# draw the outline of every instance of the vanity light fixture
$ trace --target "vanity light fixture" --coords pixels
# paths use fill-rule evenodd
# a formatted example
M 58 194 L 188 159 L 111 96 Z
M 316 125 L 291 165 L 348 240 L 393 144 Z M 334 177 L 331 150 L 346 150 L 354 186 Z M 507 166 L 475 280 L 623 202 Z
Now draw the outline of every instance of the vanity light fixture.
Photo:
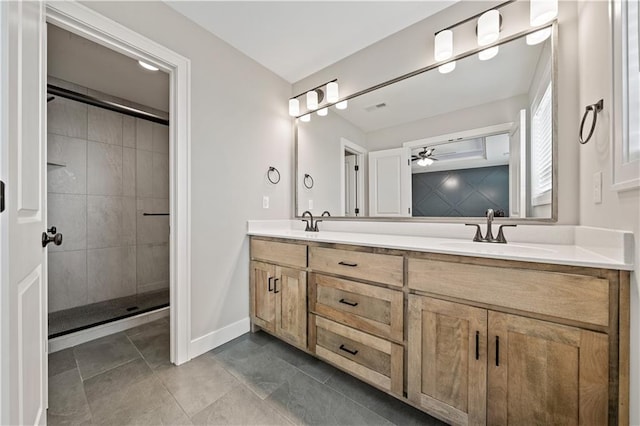
M 300 111 L 299 103 L 298 99 L 294 98 L 289 100 L 289 115 L 294 117 L 299 115 Z
M 495 46 L 484 50 L 478 53 L 478 58 L 482 61 L 488 60 L 494 57 L 498 54 L 499 50 L 499 46 Z
M 328 112 L 328 108 L 324 107 L 326 108 L 322 108 L 317 111 L 317 115 L 320 116 L 327 116 Z
M 335 105 L 336 108 L 340 110 L 344 110 L 347 109 L 348 105 L 348 101 L 346 100 L 339 102 L 336 104 Z
M 332 103 L 336 103 L 339 99 L 339 87 L 337 81 L 333 81 L 328 83 L 327 84 L 326 89 L 327 97 L 326 95 L 327 102 Z
M 300 117 L 300 121 L 305 122 L 310 122 L 311 118 L 311 114 L 306 114 Z
M 435 61 L 439 62 L 445 60 L 449 58 L 453 55 L 453 32 L 450 30 L 443 30 L 435 35 L 434 44 L 434 57 Z
M 159 68 L 156 67 L 141 60 L 138 61 L 138 62 L 140 66 L 150 71 L 159 71 Z
M 455 69 L 456 65 L 456 61 L 452 61 L 452 62 L 447 63 L 438 67 L 439 72 L 443 74 L 446 74 L 453 71 Z
M 498 10 L 493 9 L 484 13 L 479 17 L 477 25 L 477 42 L 479 46 L 485 46 L 495 42 L 499 37 L 501 16 Z
M 318 92 L 315 90 L 311 90 L 306 93 L 306 101 L 307 109 L 312 110 L 314 110 L 318 108 Z
M 534 45 L 538 44 L 542 42 L 551 36 L 551 27 L 548 27 L 527 35 L 526 38 L 526 45 Z
M 551 21 L 558 15 L 558 0 L 530 0 L 530 25 L 533 27 L 539 26 Z

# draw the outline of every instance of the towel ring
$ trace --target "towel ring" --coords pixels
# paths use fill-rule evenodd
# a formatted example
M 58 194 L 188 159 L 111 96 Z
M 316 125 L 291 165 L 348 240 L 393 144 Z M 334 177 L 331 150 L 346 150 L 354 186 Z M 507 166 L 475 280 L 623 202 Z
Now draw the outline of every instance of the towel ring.
M 314 180 L 313 179 L 309 174 L 305 174 L 304 176 L 303 183 L 306 188 L 309 189 L 313 188 L 314 184 Z M 307 182 L 311 181 L 310 182 L 310 183 Z
M 603 110 L 603 98 L 596 103 L 586 107 L 580 126 L 579 135 L 579 142 L 582 144 L 586 144 L 592 137 L 596 126 L 597 120 L 597 114 Z M 593 117 L 591 127 L 588 135 L 586 139 L 583 138 L 583 132 L 585 123 L 588 115 L 590 111 L 593 111 Z
M 271 166 L 270 166 L 267 173 L 267 179 L 273 184 L 278 184 L 280 181 L 280 173 L 275 167 Z M 271 173 L 274 172 L 275 172 L 277 176 L 278 177 L 274 180 L 273 178 L 272 180 Z

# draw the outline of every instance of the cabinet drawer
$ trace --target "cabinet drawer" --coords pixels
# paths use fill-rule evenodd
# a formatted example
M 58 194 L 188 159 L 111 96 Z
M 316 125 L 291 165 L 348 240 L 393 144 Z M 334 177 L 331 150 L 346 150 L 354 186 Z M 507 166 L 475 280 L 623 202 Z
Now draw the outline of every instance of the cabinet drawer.
M 307 266 L 307 246 L 302 244 L 297 244 L 260 240 L 251 238 L 251 259 L 258 260 L 304 268 Z
M 609 325 L 609 282 L 605 279 L 589 276 L 543 271 L 502 268 L 420 259 L 409 259 L 408 268 L 408 284 L 411 289 L 488 304 L 593 324 L 605 326 Z
M 327 248 L 315 247 L 310 247 L 309 252 L 309 267 L 317 271 L 320 271 L 387 284 L 400 287 L 403 285 L 403 257 L 401 256 L 369 253 Z
M 332 363 L 354 375 L 379 387 L 397 394 L 402 395 L 403 387 L 403 347 L 401 346 L 315 315 L 310 315 L 311 326 L 315 328 L 314 339 L 311 344 L 311 349 L 320 357 Z
M 382 337 L 402 342 L 403 338 L 403 292 L 379 287 L 371 285 L 328 276 L 316 273 L 312 273 L 309 280 L 310 286 L 310 307 L 311 311 L 336 321 L 366 332 Z

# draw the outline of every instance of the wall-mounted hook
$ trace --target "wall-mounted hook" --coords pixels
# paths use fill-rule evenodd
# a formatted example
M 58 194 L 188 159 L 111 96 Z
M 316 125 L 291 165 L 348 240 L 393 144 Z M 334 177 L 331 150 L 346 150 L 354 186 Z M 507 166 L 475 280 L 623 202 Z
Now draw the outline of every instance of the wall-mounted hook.
M 308 174 L 305 174 L 304 177 L 303 182 L 304 186 L 308 189 L 311 189 L 314 185 L 314 181 L 312 177 Z
M 586 144 L 592 137 L 596 126 L 597 120 L 597 116 L 603 109 L 603 99 L 600 99 L 597 103 L 586 106 L 584 114 L 580 125 L 579 134 L 579 142 L 582 144 Z M 588 136 L 584 140 L 583 135 L 584 126 L 588 115 L 590 111 L 593 111 L 593 117 L 591 127 Z
M 280 173 L 275 167 L 271 166 L 268 169 L 267 174 L 267 178 L 272 184 L 276 184 L 280 182 Z M 272 173 L 275 173 L 276 178 L 272 178 Z

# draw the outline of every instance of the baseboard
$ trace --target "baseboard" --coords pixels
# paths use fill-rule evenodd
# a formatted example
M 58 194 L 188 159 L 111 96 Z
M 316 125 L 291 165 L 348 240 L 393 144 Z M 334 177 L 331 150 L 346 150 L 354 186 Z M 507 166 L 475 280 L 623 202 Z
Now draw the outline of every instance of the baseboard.
M 192 359 L 213 349 L 250 331 L 250 318 L 248 317 L 209 333 L 205 335 L 192 340 L 189 349 L 189 357 Z
M 93 340 L 109 335 L 117 333 L 162 318 L 169 316 L 169 307 L 159 309 L 135 316 L 123 319 L 84 330 L 51 339 L 48 342 L 48 352 L 52 353 Z

